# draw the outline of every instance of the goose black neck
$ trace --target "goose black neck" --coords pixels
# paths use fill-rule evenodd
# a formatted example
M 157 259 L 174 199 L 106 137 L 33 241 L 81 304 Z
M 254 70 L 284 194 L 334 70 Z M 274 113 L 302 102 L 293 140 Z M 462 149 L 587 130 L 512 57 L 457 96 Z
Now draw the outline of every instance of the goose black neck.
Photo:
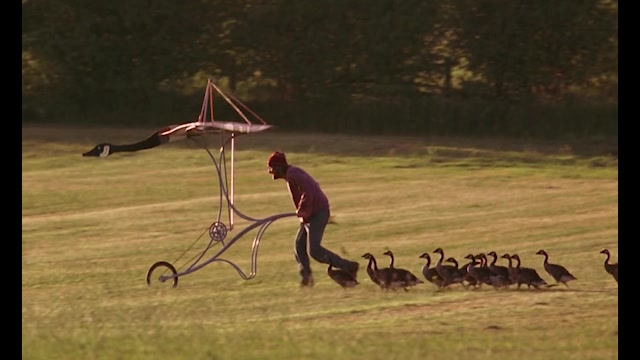
M 519 257 L 518 257 L 516 258 L 515 258 L 517 262 L 516 268 L 519 269 L 521 264 Z
M 548 264 L 548 254 L 545 252 L 543 252 L 544 258 L 545 256 L 544 263 L 547 264 Z
M 389 252 L 387 255 L 389 256 L 391 260 L 390 265 L 391 268 L 393 268 L 394 264 L 394 258 L 393 253 Z
M 148 149 L 158 146 L 163 143 L 164 136 L 163 138 L 158 132 L 154 132 L 151 136 L 141 141 L 135 143 L 122 145 L 111 145 L 111 153 L 120 152 L 130 152 Z
M 376 270 L 377 272 L 378 268 L 376 259 L 372 256 L 371 256 L 369 260 L 371 261 L 369 262 L 373 262 L 374 270 Z
M 372 258 L 369 258 L 369 262 L 368 263 L 367 268 L 372 269 L 373 262 Z
M 475 267 L 475 266 L 477 263 L 475 259 L 472 259 L 469 264 L 467 264 L 466 268 L 469 273 L 470 269 L 472 272 Z

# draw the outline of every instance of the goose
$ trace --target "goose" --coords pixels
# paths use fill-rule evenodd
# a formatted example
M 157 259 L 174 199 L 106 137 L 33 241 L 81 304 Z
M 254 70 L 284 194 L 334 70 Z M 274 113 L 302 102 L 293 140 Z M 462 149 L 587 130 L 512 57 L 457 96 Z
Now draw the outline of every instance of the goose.
M 484 268 L 486 268 L 490 270 L 488 266 L 488 260 L 486 254 L 482 253 L 480 253 L 475 256 L 475 258 L 480 260 L 480 264 L 479 267 Z
M 366 270 L 367 273 L 369 277 L 375 284 L 380 286 L 380 282 L 376 276 L 376 271 L 378 270 L 376 260 L 371 254 L 367 253 L 362 256 L 362 257 L 369 260 Z
M 449 257 L 444 261 L 450 263 L 456 268 L 459 275 L 461 276 L 462 280 L 460 283 L 466 290 L 473 282 L 473 286 L 477 284 L 477 282 L 473 277 L 469 276 L 468 271 L 467 273 L 467 268 L 470 263 L 465 264 L 464 266 L 460 267 L 458 262 L 455 258 L 451 257 Z M 466 280 L 468 284 L 464 284 Z
M 516 267 L 518 275 L 518 288 L 520 288 L 520 284 L 527 284 L 528 288 L 534 287 L 536 289 L 540 289 L 541 286 L 550 287 L 545 280 L 541 278 L 537 271 L 535 269 L 526 267 L 521 267 L 521 261 L 518 254 L 514 254 L 510 257 L 518 261 Z
M 487 265 L 487 259 L 485 254 L 484 253 L 480 253 L 475 255 L 474 256 L 478 263 L 476 267 L 486 269 L 490 272 Z
M 423 266 L 421 271 L 426 280 L 435 285 L 440 289 L 444 287 L 445 283 L 444 278 L 440 277 L 435 267 L 431 268 L 431 259 L 428 253 L 425 252 L 418 257 L 426 259 L 426 263 Z
M 444 279 L 446 286 L 457 283 L 461 283 L 465 280 L 460 274 L 457 269 L 457 268 L 451 265 L 447 265 L 443 264 L 444 258 L 444 252 L 442 248 L 438 248 L 432 252 L 440 254 L 440 258 L 436 264 L 436 269 L 440 277 Z
M 393 253 L 389 250 L 388 250 L 382 254 L 390 257 L 390 261 L 389 268 L 394 268 L 394 263 L 395 259 Z
M 479 284 L 477 280 L 469 274 L 467 270 L 469 265 L 473 264 L 475 260 L 470 260 L 470 261 L 462 266 L 459 267 L 458 270 L 460 274 L 463 278 L 463 283 L 462 283 L 465 288 L 467 288 L 471 285 L 474 289 L 475 288 L 480 285 Z M 465 258 L 469 259 L 468 254 Z M 466 286 L 465 284 L 466 281 Z
M 373 265 L 373 277 L 377 280 L 372 280 L 377 283 L 381 289 L 386 290 L 390 289 L 394 285 L 395 275 L 390 268 L 379 269 L 375 257 L 370 253 L 365 253 L 362 257 L 369 260 Z M 367 272 L 371 277 L 371 273 Z
M 552 276 L 556 282 L 556 284 L 561 283 L 568 287 L 567 281 L 568 282 L 573 280 L 577 280 L 574 275 L 572 275 L 563 265 L 549 263 L 548 260 L 549 257 L 546 251 L 541 249 L 535 254 L 542 255 L 545 257 L 543 265 L 548 274 Z
M 609 273 L 618 283 L 618 264 L 617 262 L 612 264 L 609 262 L 611 257 L 610 253 L 608 249 L 604 249 L 599 253 L 607 255 L 606 256 L 606 258 L 604 262 L 604 268 L 607 273 Z
M 489 271 L 488 279 L 490 283 L 488 284 L 497 289 L 501 287 L 507 287 L 509 284 L 508 273 L 507 275 L 496 273 L 491 267 L 489 263 L 487 255 L 483 253 L 478 254 L 481 260 L 481 268 L 486 269 L 485 271 Z
M 396 274 L 396 278 L 404 290 L 407 291 L 411 287 L 423 283 L 423 281 L 419 280 L 416 276 L 409 271 L 405 269 L 401 268 L 394 268 L 394 256 L 391 250 L 387 250 L 384 254 L 389 256 L 391 260 L 390 259 L 390 264 L 389 268 Z
M 500 276 L 505 281 L 507 286 L 511 284 L 512 284 L 512 282 L 509 275 L 509 271 L 507 267 L 505 266 L 500 265 L 496 265 L 496 264 L 498 257 L 497 253 L 494 251 L 492 251 L 486 254 L 491 257 L 492 255 L 493 259 L 489 265 L 489 269 L 491 270 L 493 274 Z
M 494 287 L 494 288 L 498 288 L 506 285 L 506 279 L 499 275 L 496 275 L 490 268 L 488 260 L 487 255 L 483 253 L 479 253 L 476 257 L 481 260 L 480 267 L 482 272 L 487 272 L 486 279 L 489 280 L 485 283 Z
M 454 268 L 459 271 L 459 265 L 458 261 L 454 258 L 452 257 L 450 257 L 446 259 L 445 262 L 451 263 Z
M 354 287 L 359 284 L 357 280 L 349 273 L 343 270 L 334 267 L 332 263 L 328 260 L 329 264 L 327 270 L 329 277 L 337 283 L 344 289 L 350 288 Z
M 469 254 L 464 257 L 471 260 L 467 267 L 467 273 L 477 281 L 478 288 L 482 288 L 482 284 L 493 285 L 493 283 L 490 277 L 492 273 L 488 267 L 482 265 L 483 261 L 482 256 L 478 255 Z
M 518 270 L 517 268 L 513 266 L 511 256 L 507 253 L 506 253 L 501 256 L 501 258 L 504 258 L 508 260 L 508 266 L 509 278 L 512 284 L 517 284 L 519 289 L 522 283 L 518 282 Z
M 106 143 L 100 143 L 90 150 L 83 153 L 83 157 L 106 157 L 114 153 L 121 152 L 131 152 L 153 148 L 175 139 L 179 136 L 176 132 L 173 135 L 165 134 L 176 126 L 166 126 L 154 132 L 147 138 L 138 142 L 129 144 L 121 145 Z M 172 140 L 171 135 L 175 137 Z

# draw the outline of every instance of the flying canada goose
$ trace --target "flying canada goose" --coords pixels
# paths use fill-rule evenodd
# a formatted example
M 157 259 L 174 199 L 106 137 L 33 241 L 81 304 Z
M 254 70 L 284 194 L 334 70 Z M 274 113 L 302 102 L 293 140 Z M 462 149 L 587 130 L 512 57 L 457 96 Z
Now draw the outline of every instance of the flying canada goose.
M 175 139 L 181 135 L 179 134 L 167 134 L 175 125 L 171 126 L 167 126 L 160 129 L 151 134 L 148 138 L 135 143 L 121 145 L 117 145 L 108 143 L 102 143 L 97 145 L 92 149 L 82 154 L 85 157 L 106 157 L 114 153 L 121 152 L 131 152 L 153 148 Z

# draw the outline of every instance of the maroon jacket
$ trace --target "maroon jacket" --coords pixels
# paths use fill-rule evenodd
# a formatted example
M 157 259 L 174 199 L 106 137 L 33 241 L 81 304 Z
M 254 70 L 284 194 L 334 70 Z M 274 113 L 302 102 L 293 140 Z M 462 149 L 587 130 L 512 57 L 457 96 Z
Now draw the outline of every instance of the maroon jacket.
M 296 209 L 296 213 L 306 222 L 314 214 L 319 210 L 329 210 L 329 202 L 326 196 L 321 189 L 317 181 L 309 174 L 297 166 L 290 165 L 287 171 L 285 178 Z

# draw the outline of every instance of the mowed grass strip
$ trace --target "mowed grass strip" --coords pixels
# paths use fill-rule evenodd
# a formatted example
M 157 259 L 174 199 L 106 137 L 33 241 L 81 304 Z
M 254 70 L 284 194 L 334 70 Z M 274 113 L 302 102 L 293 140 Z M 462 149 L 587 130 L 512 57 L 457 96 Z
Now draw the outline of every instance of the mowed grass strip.
M 277 221 L 268 228 L 259 247 L 257 277 L 244 282 L 230 265 L 216 262 L 181 278 L 175 290 L 164 284 L 146 285 L 146 272 L 153 263 L 164 259 L 183 271 L 208 245 L 207 227 L 218 217 L 219 190 L 213 165 L 205 151 L 185 142 L 131 154 L 117 154 L 105 159 L 83 158 L 79 155 L 99 142 L 127 143 L 146 137 L 151 129 L 113 129 L 48 128 L 28 126 L 23 128 L 22 256 L 23 290 L 23 359 L 279 359 L 283 358 L 418 359 L 487 358 L 498 359 L 612 359 L 618 357 L 618 295 L 616 282 L 604 271 L 602 249 L 609 248 L 617 262 L 618 194 L 617 160 L 607 155 L 607 147 L 507 141 L 334 135 L 300 136 L 275 132 L 239 138 L 236 147 L 236 204 L 243 213 L 258 218 L 294 210 L 283 181 L 272 181 L 266 170 L 266 156 L 275 149 L 287 152 L 289 160 L 313 173 L 329 196 L 337 225 L 328 225 L 323 245 L 361 264 L 359 287 L 345 291 L 326 276 L 326 266 L 312 261 L 316 284 L 313 289 L 299 289 L 292 242 L 298 225 L 294 217 Z M 542 268 L 543 257 L 534 253 L 543 248 L 550 254 L 550 261 L 565 265 L 579 280 L 539 291 L 452 288 L 441 292 L 427 282 L 407 291 L 383 292 L 366 277 L 364 252 L 372 252 L 383 267 L 390 259 L 381 253 L 390 248 L 398 265 L 421 277 L 422 251 L 432 253 L 438 246 L 462 263 L 466 254 L 482 252 L 519 253 L 525 266 L 534 267 L 550 283 L 554 282 Z M 249 271 L 253 231 L 232 246 L 223 256 Z M 250 223 L 236 217 L 231 237 Z M 205 261 L 221 247 L 217 244 L 205 254 Z M 225 207 L 222 220 L 229 223 Z

